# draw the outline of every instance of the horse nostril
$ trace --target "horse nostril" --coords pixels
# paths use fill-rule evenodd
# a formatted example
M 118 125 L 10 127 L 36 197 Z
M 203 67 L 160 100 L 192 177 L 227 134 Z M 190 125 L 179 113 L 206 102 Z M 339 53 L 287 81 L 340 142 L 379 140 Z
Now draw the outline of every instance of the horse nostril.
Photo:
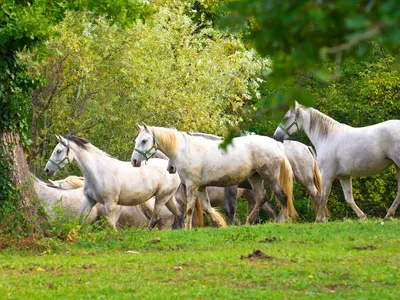
M 49 171 L 49 169 L 47 167 L 45 170 L 45 173 L 48 173 Z

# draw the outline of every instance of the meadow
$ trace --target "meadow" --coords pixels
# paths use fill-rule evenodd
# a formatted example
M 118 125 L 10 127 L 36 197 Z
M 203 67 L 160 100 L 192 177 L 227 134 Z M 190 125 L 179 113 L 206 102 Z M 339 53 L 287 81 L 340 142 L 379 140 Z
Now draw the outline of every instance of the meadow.
M 268 223 L 254 226 L 237 226 L 220 229 L 212 228 L 166 231 L 135 229 L 124 229 L 117 232 L 109 229 L 89 232 L 85 229 L 78 233 L 70 232 L 69 242 L 48 238 L 36 250 L 24 250 L 8 249 L 0 252 L 0 299 L 7 299 L 208 299 L 212 298 L 237 299 L 320 299 L 324 298 L 337 299 L 398 299 L 400 295 L 398 287 L 400 262 L 399 241 L 400 221 L 383 222 L 377 219 L 365 221 L 346 220 L 342 222 L 287 224 Z

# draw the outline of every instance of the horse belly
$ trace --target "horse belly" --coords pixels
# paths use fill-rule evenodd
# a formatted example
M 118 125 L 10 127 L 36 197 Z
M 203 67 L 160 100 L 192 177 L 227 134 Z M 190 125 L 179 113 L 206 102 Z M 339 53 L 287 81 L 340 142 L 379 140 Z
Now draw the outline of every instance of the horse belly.
M 140 204 L 147 201 L 148 200 L 155 194 L 156 190 L 155 188 L 148 188 L 144 187 L 143 189 L 128 189 L 121 191 L 120 196 L 118 200 L 118 205 L 128 206 L 132 206 Z
M 231 170 L 227 172 L 214 172 L 211 170 L 207 172 L 203 172 L 202 183 L 201 187 L 207 186 L 226 187 L 237 185 L 245 180 L 251 175 L 251 171 L 246 168 L 238 168 L 240 169 Z
M 355 158 L 351 160 L 348 160 L 346 165 L 341 164 L 341 166 L 338 171 L 338 176 L 372 176 L 382 172 L 394 163 L 389 159 L 382 158 L 378 159 L 359 159 Z

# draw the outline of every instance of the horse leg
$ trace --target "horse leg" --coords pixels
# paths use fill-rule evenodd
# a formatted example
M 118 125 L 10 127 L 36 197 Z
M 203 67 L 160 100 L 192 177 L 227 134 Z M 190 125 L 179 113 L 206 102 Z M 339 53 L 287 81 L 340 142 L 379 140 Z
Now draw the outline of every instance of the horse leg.
M 198 190 L 198 194 L 203 206 L 203 210 L 209 215 L 213 222 L 216 227 L 225 227 L 226 223 L 222 216 L 215 210 L 212 207 L 209 200 L 206 189 L 202 190 Z
M 394 215 L 400 203 L 400 166 L 397 166 L 396 164 L 396 170 L 398 186 L 398 190 L 397 195 L 394 201 L 390 207 L 384 219 L 385 220 L 391 220 L 393 215 Z
M 247 189 L 246 188 L 243 194 L 244 198 L 248 201 L 248 214 L 250 214 L 254 208 L 256 203 L 256 196 L 253 190 Z M 257 222 L 258 217 L 257 215 L 255 222 Z
M 168 209 L 175 217 L 174 222 L 172 227 L 175 229 L 180 228 L 182 228 L 183 222 L 183 215 L 176 205 L 176 200 L 174 196 L 172 196 L 167 202 L 165 205 L 166 205 Z
M 268 213 L 270 217 L 271 220 L 275 220 L 277 216 L 276 215 L 273 207 L 266 201 L 265 202 L 262 206 L 261 209 Z
M 97 202 L 91 198 L 85 195 L 82 204 L 82 208 L 80 216 L 80 223 L 83 224 L 93 208 L 96 204 Z
M 317 214 L 320 204 L 321 195 L 311 178 L 311 181 L 308 181 L 308 180 L 304 182 L 298 181 L 303 187 L 308 195 L 310 196 L 315 206 L 312 207 Z M 326 210 L 325 213 L 326 215 Z
M 259 211 L 265 200 L 264 195 L 265 197 L 265 191 L 263 183 L 263 178 L 257 174 L 249 178 L 249 181 L 252 187 L 252 189 L 254 193 L 255 203 L 253 208 L 248 216 L 247 220 L 246 221 L 246 225 L 248 225 L 254 223 L 254 222 L 258 216 Z
M 281 205 L 281 210 L 276 219 L 275 218 L 276 222 L 285 222 L 287 217 L 289 216 L 287 204 L 287 197 L 283 189 L 278 182 L 279 181 L 272 181 L 268 180 L 267 182 L 266 180 L 266 185 L 271 189 L 280 203 Z
M 256 196 L 253 190 L 247 189 L 246 189 L 243 194 L 243 196 L 247 199 L 248 203 L 248 212 L 251 212 L 253 209 L 256 203 L 256 199 L 255 201 Z M 261 209 L 269 214 L 271 220 L 275 220 L 276 219 L 276 215 L 273 207 L 266 201 L 265 202 L 261 207 Z M 258 220 L 258 215 L 255 220 L 256 223 Z
M 323 184 L 322 190 L 318 212 L 316 218 L 316 222 L 319 223 L 324 222 L 326 221 L 325 210 L 327 204 L 328 198 L 330 194 L 332 185 L 334 178 L 330 176 L 324 176 L 324 173 L 322 173 L 322 186 Z
M 161 202 L 156 195 L 156 198 L 152 215 L 147 228 L 150 230 L 152 230 L 157 224 L 160 220 L 159 216 L 163 206 L 166 205 L 166 202 L 161 200 Z
M 357 205 L 355 204 L 353 196 L 352 187 L 352 181 L 351 177 L 344 179 L 340 179 L 340 182 L 342 187 L 346 202 L 350 205 L 353 210 L 357 215 L 360 219 L 366 219 L 366 217 L 365 215 Z
M 195 204 L 197 189 L 195 186 L 191 185 L 186 185 L 187 203 L 187 207 L 185 225 L 185 229 L 191 229 L 192 227 L 193 211 L 194 213 Z
M 110 201 L 106 202 L 105 200 L 105 204 L 106 216 L 107 214 L 109 224 L 113 227 L 112 228 L 116 230 L 118 228 L 116 227 L 118 219 L 120 215 L 120 211 L 117 204 L 114 202 Z
M 232 186 L 230 187 L 225 187 L 224 190 L 224 198 L 223 205 L 224 209 L 228 216 L 230 225 L 235 225 L 236 221 L 236 196 L 237 194 L 238 186 Z

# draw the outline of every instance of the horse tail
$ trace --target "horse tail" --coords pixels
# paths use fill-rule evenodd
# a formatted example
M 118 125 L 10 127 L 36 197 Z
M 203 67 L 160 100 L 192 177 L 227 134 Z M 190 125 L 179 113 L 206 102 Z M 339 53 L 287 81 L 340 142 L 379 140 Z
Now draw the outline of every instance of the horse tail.
M 215 216 L 218 221 L 218 222 L 220 225 L 220 227 L 226 227 L 227 225 L 225 218 L 224 218 L 220 212 L 216 209 L 211 207 L 211 213 Z
M 287 203 L 288 213 L 290 217 L 296 218 L 298 215 L 294 206 L 293 201 L 293 172 L 289 161 L 286 156 L 285 154 L 282 161 L 281 160 L 279 181 L 281 186 L 287 197 Z
M 309 146 L 308 148 L 311 153 L 313 157 L 313 181 L 316 188 L 320 195 L 322 194 L 322 179 L 315 152 L 312 147 Z M 317 213 L 318 209 L 316 205 L 313 200 L 312 205 L 312 207 L 315 213 Z M 331 216 L 327 207 L 325 207 L 324 212 L 326 217 Z
M 204 219 L 203 208 L 200 200 L 198 196 L 196 196 L 195 209 L 193 214 L 194 214 L 193 218 L 196 220 L 197 226 L 202 227 L 204 227 Z
M 204 216 L 203 207 L 201 203 L 201 201 L 198 196 L 196 196 L 195 207 L 193 213 L 192 225 L 195 226 L 200 227 L 204 227 Z M 185 217 L 187 214 L 187 201 L 185 201 L 184 203 L 184 207 Z

